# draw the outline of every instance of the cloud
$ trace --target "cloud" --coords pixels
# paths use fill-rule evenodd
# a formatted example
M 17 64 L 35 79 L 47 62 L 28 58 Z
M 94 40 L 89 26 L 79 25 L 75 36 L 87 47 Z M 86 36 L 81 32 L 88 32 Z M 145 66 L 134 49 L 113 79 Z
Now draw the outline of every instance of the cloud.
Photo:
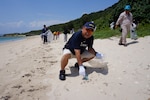
M 33 21 L 29 23 L 29 27 L 34 28 L 38 28 L 43 26 L 44 24 L 48 26 L 52 25 L 66 22 L 66 21 L 53 20 L 49 20 L 47 21 Z
M 14 22 L 0 23 L 0 27 L 3 28 L 5 27 L 10 28 L 19 28 L 23 27 L 32 28 L 38 28 L 43 26 L 44 24 L 48 26 L 52 25 L 66 22 L 67 21 L 53 20 L 46 20 L 44 21 L 36 21 L 26 22 L 22 21 Z
M 19 21 L 17 22 L 10 22 L 4 23 L 0 23 L 0 27 L 6 27 L 13 28 L 17 28 L 21 27 L 24 23 L 23 21 Z
M 42 28 L 43 28 L 43 26 L 44 24 L 48 26 L 56 24 L 58 24 L 63 23 L 68 21 L 53 20 L 46 20 L 44 21 L 33 21 L 29 22 L 21 21 L 12 22 L 0 23 L 0 31 L 1 29 L 0 34 L 9 33 L 20 32 L 18 33 L 26 32 L 34 30 L 38 30 Z

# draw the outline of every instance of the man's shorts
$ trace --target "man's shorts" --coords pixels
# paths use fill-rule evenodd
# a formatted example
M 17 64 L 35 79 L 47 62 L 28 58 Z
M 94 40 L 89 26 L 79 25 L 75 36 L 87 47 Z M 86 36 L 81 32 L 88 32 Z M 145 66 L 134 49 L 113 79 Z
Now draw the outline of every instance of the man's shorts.
M 86 58 L 91 58 L 95 56 L 96 55 L 91 54 L 93 53 L 88 52 L 88 50 L 85 50 L 81 55 L 81 59 Z M 76 57 L 70 50 L 65 48 L 63 51 L 63 55 L 67 54 L 71 54 L 71 58 L 76 58 Z

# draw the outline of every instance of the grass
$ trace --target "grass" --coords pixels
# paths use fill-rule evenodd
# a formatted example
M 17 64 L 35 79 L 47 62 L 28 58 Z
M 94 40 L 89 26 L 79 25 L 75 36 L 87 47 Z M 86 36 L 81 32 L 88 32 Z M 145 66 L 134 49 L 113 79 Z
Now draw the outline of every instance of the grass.
M 97 38 L 101 38 L 102 39 L 111 37 L 120 35 L 120 33 L 119 29 L 112 30 L 109 28 L 106 29 L 98 30 L 94 32 L 94 37 Z
M 139 37 L 142 37 L 150 35 L 150 24 L 146 24 L 148 25 L 139 25 L 139 27 L 137 29 L 137 33 Z

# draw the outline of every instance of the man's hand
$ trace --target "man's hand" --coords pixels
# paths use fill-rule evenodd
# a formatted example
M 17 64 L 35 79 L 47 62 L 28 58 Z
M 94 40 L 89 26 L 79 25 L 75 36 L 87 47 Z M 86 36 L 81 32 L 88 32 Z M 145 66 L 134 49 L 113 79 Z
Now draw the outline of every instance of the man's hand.
M 79 66 L 79 75 L 85 76 L 86 75 L 84 66 L 80 65 L 82 66 Z

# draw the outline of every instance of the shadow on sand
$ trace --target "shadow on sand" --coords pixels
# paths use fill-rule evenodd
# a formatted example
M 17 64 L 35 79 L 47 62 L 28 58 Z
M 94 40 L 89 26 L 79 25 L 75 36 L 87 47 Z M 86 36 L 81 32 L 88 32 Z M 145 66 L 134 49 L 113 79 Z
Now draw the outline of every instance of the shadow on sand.
M 127 46 L 132 44 L 139 43 L 138 41 L 134 41 L 127 43 Z
M 107 63 L 104 64 L 97 67 L 94 67 L 86 66 L 86 74 L 88 75 L 94 72 L 104 74 L 102 75 L 107 75 L 108 73 L 108 68 Z M 79 73 L 78 68 L 76 68 L 73 66 L 71 66 L 70 69 L 71 73 L 70 74 L 66 74 L 67 77 L 75 77 L 79 75 Z

